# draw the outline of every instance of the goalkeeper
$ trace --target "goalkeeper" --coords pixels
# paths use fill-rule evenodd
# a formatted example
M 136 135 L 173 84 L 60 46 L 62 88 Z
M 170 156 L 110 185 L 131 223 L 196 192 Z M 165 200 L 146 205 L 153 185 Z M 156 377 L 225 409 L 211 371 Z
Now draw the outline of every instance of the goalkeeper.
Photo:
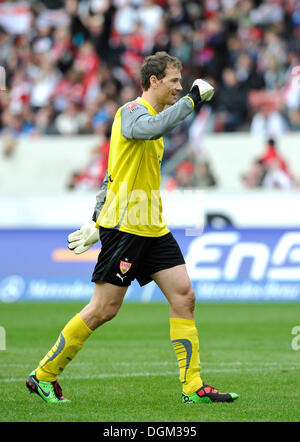
M 214 92 L 213 86 L 201 79 L 195 80 L 189 93 L 178 100 L 178 95 L 181 91 L 181 61 L 162 51 L 145 58 L 141 68 L 142 96 L 122 106 L 116 113 L 112 128 L 107 174 L 97 198 L 93 219 L 68 237 L 69 248 L 78 254 L 83 253 L 101 238 L 102 247 L 91 279 L 95 284 L 93 296 L 88 304 L 66 324 L 54 345 L 26 380 L 26 385 L 30 392 L 35 392 L 47 402 L 65 402 L 57 377 L 83 346 L 86 339 L 100 326 L 115 317 L 121 306 L 128 287 L 135 278 L 142 286 L 154 280 L 170 304 L 170 338 L 178 360 L 179 378 L 182 384 L 182 402 L 187 403 L 216 402 L 232 402 L 239 396 L 234 393 L 222 393 L 202 381 L 200 374 L 200 364 L 198 334 L 194 318 L 195 297 L 180 248 L 166 224 L 162 215 L 162 205 L 159 191 L 160 183 L 160 170 L 164 147 L 162 136 L 183 122 L 201 102 L 210 100 Z

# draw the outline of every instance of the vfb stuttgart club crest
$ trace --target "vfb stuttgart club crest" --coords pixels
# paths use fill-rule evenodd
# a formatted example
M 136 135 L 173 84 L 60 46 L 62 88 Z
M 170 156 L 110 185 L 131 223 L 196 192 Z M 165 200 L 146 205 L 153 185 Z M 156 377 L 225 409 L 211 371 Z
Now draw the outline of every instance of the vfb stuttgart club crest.
M 120 269 L 122 274 L 124 274 L 128 272 L 131 267 L 132 263 L 126 262 L 128 261 L 122 261 L 121 259 L 120 264 Z

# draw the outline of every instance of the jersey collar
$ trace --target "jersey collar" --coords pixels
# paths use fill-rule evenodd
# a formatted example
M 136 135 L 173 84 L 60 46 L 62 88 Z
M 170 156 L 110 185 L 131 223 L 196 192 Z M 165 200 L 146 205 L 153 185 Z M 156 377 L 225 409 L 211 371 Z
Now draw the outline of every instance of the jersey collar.
M 157 111 L 152 107 L 150 103 L 141 97 L 138 97 L 136 101 L 139 101 L 140 103 L 148 108 L 151 114 L 156 115 L 157 113 Z

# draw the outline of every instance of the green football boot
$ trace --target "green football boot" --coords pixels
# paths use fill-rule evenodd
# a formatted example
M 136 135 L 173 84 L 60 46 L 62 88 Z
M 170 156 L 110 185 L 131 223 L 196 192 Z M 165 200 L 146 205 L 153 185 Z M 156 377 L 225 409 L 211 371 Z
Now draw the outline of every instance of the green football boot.
M 182 392 L 182 403 L 201 403 L 222 402 L 232 402 L 239 397 L 236 393 L 221 393 L 216 389 L 207 384 L 203 384 L 203 386 L 194 393 L 189 395 Z
M 57 381 L 53 382 L 43 381 L 38 380 L 35 375 L 35 371 L 32 371 L 26 380 L 26 386 L 30 393 L 35 393 L 41 397 L 45 402 L 50 403 L 54 403 L 69 402 L 69 400 L 65 398 L 62 394 L 62 390 L 60 386 Z

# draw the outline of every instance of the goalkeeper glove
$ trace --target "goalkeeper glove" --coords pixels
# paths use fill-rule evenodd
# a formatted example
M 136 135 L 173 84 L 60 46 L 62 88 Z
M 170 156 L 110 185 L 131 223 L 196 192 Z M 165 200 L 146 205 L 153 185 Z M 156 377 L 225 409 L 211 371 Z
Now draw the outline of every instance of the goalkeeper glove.
M 214 93 L 214 88 L 207 82 L 201 79 L 196 79 L 193 83 L 190 91 L 188 95 L 193 99 L 195 106 L 204 101 L 209 101 L 212 97 Z
M 78 230 L 68 235 L 68 243 L 69 243 L 68 247 L 70 250 L 74 250 L 75 254 L 81 254 L 87 250 L 95 243 L 99 240 L 99 230 L 95 226 L 95 221 L 90 221 L 85 224 Z

